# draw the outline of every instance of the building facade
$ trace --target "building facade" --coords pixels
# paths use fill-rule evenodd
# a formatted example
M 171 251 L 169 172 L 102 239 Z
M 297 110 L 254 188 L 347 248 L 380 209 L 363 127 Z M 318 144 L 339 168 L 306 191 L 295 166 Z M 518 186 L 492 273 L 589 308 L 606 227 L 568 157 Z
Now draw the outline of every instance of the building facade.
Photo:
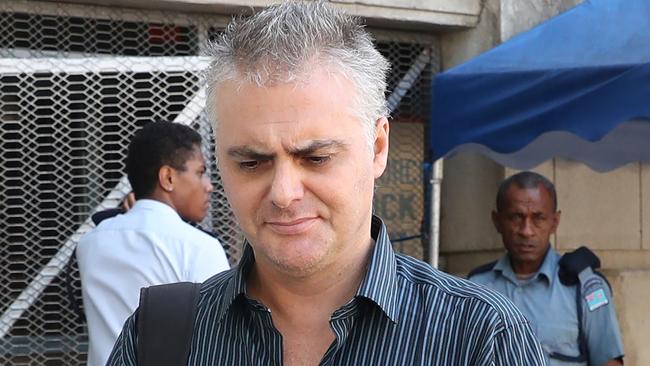
M 204 135 L 207 158 L 213 151 L 210 126 L 203 112 L 201 78 L 208 61 L 201 55 L 208 41 L 219 33 L 233 14 L 251 12 L 270 4 L 272 0 L 80 0 L 58 1 L 10 0 L 0 2 L 0 284 L 0 364 L 23 365 L 84 365 L 87 337 L 81 310 L 78 277 L 72 253 L 79 237 L 92 226 L 87 217 L 97 209 L 115 206 L 130 189 L 123 173 L 123 160 L 130 137 L 141 125 L 160 118 L 190 124 Z M 427 185 L 431 168 L 426 156 L 432 80 L 436 73 L 462 63 L 582 1 L 571 0 L 331 0 L 337 6 L 365 19 L 380 49 L 393 65 L 389 83 L 389 105 L 392 111 L 391 150 L 387 172 L 378 183 L 374 210 L 385 218 L 396 249 L 422 259 L 430 259 L 427 210 L 431 203 Z M 643 235 L 650 227 L 650 171 L 647 165 L 635 163 L 601 175 L 580 164 L 554 158 L 535 169 L 555 182 L 563 215 L 561 226 L 552 244 L 561 252 L 586 244 L 597 251 L 613 286 L 627 354 L 626 365 L 642 365 L 650 362 L 650 351 L 641 346 L 650 333 L 643 310 L 650 278 L 650 238 Z M 497 184 L 513 171 L 479 155 L 464 153 L 445 160 L 440 223 L 440 268 L 461 276 L 476 265 L 494 259 L 504 252 L 490 220 Z M 211 215 L 202 224 L 218 233 L 234 264 L 239 258 L 242 238 L 219 186 L 218 168 L 212 163 L 211 170 L 215 186 Z

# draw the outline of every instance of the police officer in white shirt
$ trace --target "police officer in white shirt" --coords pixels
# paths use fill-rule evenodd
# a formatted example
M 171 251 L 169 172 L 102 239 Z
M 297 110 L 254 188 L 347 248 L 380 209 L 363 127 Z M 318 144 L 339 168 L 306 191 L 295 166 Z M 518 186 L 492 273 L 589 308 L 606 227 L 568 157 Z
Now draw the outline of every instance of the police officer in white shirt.
M 200 282 L 219 272 L 230 268 L 225 253 L 218 240 L 186 223 L 186 221 L 200 221 L 206 216 L 213 187 L 206 173 L 205 162 L 201 152 L 201 137 L 196 131 L 184 125 L 167 122 L 156 122 L 148 125 L 136 133 L 129 146 L 126 164 L 127 174 L 136 198 L 135 204 L 128 212 L 103 221 L 80 240 L 76 252 L 81 279 L 84 308 L 88 324 L 89 342 L 88 366 L 104 365 L 126 319 L 137 308 L 140 288 L 160 284 L 183 281 Z

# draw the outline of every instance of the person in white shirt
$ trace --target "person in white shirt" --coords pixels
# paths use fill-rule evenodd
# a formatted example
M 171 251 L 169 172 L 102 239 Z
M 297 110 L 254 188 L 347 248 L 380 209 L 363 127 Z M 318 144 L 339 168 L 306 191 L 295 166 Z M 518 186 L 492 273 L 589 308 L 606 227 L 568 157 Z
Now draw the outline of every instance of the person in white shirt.
M 80 240 L 76 252 L 81 280 L 84 309 L 88 325 L 89 342 L 88 365 L 95 366 L 104 365 L 126 319 L 137 308 L 140 288 L 160 284 L 184 281 L 201 282 L 213 275 L 230 267 L 220 241 L 190 225 L 186 221 L 200 221 L 206 216 L 213 187 L 206 173 L 205 162 L 201 152 L 201 139 L 199 134 L 188 126 L 167 122 L 156 122 L 148 125 L 136 133 L 129 146 L 126 163 L 127 174 L 136 198 L 135 204 L 128 212 L 103 221 Z

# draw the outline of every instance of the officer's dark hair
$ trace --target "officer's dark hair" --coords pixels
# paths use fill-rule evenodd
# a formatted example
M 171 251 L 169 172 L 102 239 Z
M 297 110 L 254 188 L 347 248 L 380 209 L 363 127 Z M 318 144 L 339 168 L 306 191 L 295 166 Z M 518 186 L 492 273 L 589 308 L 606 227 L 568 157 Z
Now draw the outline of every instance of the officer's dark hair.
M 537 173 L 529 171 L 524 171 L 511 176 L 506 179 L 500 184 L 497 195 L 496 202 L 497 211 L 500 212 L 504 210 L 506 203 L 505 201 L 506 193 L 513 184 L 522 189 L 532 189 L 536 188 L 541 184 L 551 196 L 553 201 L 553 211 L 557 211 L 557 199 L 555 187 L 547 178 Z
M 181 124 L 164 121 L 147 124 L 135 134 L 129 145 L 126 162 L 126 171 L 136 199 L 147 198 L 153 193 L 158 183 L 158 174 L 161 167 L 167 165 L 175 169 L 184 171 L 186 162 L 201 147 L 201 137 L 196 131 L 189 127 Z

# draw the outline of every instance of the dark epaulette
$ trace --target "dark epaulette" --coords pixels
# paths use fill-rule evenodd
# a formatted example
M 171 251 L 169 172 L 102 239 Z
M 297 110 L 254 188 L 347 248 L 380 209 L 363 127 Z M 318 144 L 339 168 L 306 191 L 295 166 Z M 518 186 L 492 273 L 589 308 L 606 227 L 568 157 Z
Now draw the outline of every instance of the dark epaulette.
M 582 246 L 573 251 L 565 253 L 560 259 L 558 263 L 559 267 L 558 275 L 562 284 L 569 286 L 577 284 L 579 274 L 585 269 L 589 267 L 595 272 L 600 266 L 600 260 L 594 253 L 585 246 Z
M 475 268 L 472 271 L 471 270 L 467 276 L 467 279 L 471 278 L 472 276 L 487 272 L 492 270 L 496 264 L 498 262 L 496 261 L 492 261 L 494 262 L 487 263 Z
M 106 219 L 111 218 L 118 215 L 118 214 L 122 214 L 125 212 L 120 208 L 111 208 L 94 213 L 91 217 L 92 220 L 95 225 L 99 225 L 100 223 Z

